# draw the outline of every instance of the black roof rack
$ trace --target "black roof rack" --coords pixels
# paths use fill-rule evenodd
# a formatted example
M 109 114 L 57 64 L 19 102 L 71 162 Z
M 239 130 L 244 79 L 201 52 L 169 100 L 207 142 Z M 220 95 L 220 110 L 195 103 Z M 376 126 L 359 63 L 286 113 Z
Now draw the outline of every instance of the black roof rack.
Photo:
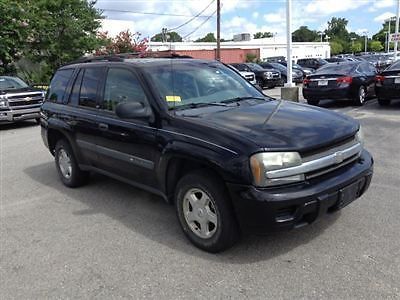
M 83 57 L 77 60 L 68 63 L 64 65 L 68 65 L 81 63 L 102 62 L 102 61 L 117 62 L 122 62 L 126 59 L 133 58 L 194 58 L 188 55 L 181 55 L 174 53 L 169 52 L 171 51 L 157 51 L 155 52 L 138 52 L 126 53 L 114 54 L 98 56 Z

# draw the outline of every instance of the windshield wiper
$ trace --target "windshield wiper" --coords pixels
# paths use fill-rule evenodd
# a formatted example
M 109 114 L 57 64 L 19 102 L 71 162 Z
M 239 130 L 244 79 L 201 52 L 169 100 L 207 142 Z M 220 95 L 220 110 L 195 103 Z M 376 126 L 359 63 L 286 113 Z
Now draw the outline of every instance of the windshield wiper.
M 266 101 L 267 99 L 263 97 L 246 96 L 242 96 L 244 97 L 237 97 L 229 99 L 227 99 L 220 102 L 223 103 L 228 103 L 237 102 L 245 100 L 253 99 L 258 100 L 262 100 Z
M 190 103 L 182 105 L 180 105 L 173 107 L 168 108 L 171 110 L 179 109 L 196 108 L 207 106 L 217 106 L 228 107 L 229 105 L 225 103 L 217 102 L 200 102 L 196 103 Z

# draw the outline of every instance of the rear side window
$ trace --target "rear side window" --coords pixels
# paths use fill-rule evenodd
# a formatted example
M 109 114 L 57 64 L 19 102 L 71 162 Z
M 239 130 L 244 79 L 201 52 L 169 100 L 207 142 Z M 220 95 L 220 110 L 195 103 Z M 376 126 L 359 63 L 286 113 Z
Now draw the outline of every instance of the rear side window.
M 79 103 L 79 98 L 82 81 L 84 71 L 85 70 L 81 69 L 78 74 L 73 85 L 70 97 L 69 103 L 73 105 L 78 105 Z
M 57 71 L 52 80 L 47 94 L 47 100 L 53 102 L 62 103 L 70 79 L 74 70 L 72 69 L 65 69 Z
M 87 107 L 96 108 L 96 102 L 97 90 L 100 80 L 100 75 L 103 69 L 99 68 L 85 68 L 84 71 L 80 91 L 79 101 L 79 105 Z

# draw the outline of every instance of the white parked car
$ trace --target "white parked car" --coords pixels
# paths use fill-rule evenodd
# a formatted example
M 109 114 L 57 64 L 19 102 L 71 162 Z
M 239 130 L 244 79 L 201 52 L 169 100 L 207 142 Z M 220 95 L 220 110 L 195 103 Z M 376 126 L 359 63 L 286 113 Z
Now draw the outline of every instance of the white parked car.
M 234 70 L 238 72 L 248 81 L 252 84 L 255 85 L 256 83 L 256 77 L 254 72 L 242 71 L 240 71 L 233 66 L 231 65 L 228 66 L 234 69 Z

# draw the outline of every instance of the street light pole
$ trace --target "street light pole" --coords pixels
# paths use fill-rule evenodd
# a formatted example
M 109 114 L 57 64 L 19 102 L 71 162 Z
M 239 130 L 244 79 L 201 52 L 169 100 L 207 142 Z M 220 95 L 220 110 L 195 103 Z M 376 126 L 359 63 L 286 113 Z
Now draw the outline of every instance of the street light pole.
M 287 40 L 287 82 L 285 86 L 288 87 L 292 87 L 294 86 L 292 80 L 292 43 L 291 16 L 292 4 L 292 0 L 286 0 L 286 10 Z
M 396 22 L 396 27 L 395 31 L 396 35 L 394 46 L 394 59 L 397 60 L 398 44 L 399 25 L 400 9 L 400 0 L 397 0 L 397 5 Z
M 368 31 L 364 32 L 365 36 L 365 43 L 364 52 L 366 55 L 367 51 L 367 41 L 368 35 L 367 37 L 368 32 L 366 32 Z

